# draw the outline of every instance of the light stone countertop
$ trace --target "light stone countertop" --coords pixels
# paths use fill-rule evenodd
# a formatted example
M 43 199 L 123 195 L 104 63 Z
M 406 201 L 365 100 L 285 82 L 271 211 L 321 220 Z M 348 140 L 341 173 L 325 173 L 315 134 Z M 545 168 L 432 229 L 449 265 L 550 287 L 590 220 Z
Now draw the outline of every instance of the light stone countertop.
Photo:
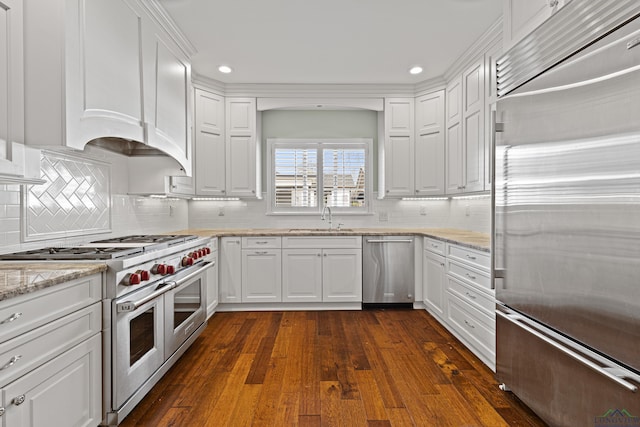
M 2 261 L 0 264 L 0 301 L 6 300 L 21 295 L 30 293 L 79 278 L 102 272 L 107 270 L 107 265 L 104 263 L 80 263 L 58 262 L 26 262 Z
M 190 234 L 204 237 L 247 236 L 323 236 L 330 235 L 334 236 L 345 235 L 415 235 L 428 237 L 486 252 L 490 252 L 490 238 L 488 234 L 466 230 L 443 228 L 346 228 L 339 231 L 335 230 L 312 228 L 274 228 L 272 229 L 188 229 L 170 232 L 173 234 Z

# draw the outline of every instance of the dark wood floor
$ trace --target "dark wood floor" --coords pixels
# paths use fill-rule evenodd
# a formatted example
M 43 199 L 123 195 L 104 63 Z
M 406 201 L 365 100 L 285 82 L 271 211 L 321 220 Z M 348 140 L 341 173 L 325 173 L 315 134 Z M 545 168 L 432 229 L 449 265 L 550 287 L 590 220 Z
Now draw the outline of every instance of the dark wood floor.
M 350 426 L 544 426 L 542 422 L 511 394 L 500 391 L 491 371 L 423 310 L 374 310 L 364 311 L 216 313 L 205 331 L 178 362 L 124 421 L 120 426 Z

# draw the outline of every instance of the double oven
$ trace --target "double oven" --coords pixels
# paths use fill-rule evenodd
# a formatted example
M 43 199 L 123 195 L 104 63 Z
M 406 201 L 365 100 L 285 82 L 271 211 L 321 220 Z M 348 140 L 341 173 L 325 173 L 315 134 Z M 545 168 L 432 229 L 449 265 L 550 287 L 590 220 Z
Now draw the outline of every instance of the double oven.
M 65 260 L 105 262 L 108 267 L 103 287 L 103 365 L 104 411 L 102 424 L 110 426 L 118 425 L 198 337 L 206 325 L 206 284 L 207 270 L 215 265 L 212 239 L 193 236 L 158 235 L 154 236 L 130 236 L 93 242 L 77 247 L 50 248 L 0 255 L 1 260 Z

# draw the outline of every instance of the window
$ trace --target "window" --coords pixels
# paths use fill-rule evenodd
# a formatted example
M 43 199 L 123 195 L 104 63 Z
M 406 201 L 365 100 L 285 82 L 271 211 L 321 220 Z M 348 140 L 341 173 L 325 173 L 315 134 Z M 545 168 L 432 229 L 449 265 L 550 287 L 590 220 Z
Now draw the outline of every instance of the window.
M 312 213 L 319 214 L 325 206 L 330 206 L 334 212 L 365 213 L 369 211 L 370 199 L 370 151 L 372 139 L 309 140 L 269 139 L 267 143 L 269 155 L 268 168 L 270 175 L 269 179 L 268 194 L 272 213 Z

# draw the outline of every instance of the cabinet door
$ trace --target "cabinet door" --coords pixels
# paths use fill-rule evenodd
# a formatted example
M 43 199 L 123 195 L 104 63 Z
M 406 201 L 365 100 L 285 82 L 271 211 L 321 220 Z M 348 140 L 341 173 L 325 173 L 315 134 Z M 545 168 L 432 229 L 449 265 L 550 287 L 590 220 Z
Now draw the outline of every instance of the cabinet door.
M 385 101 L 385 131 L 388 136 L 397 135 L 410 136 L 413 134 L 414 124 L 414 101 L 410 98 L 387 98 Z
M 187 57 L 182 55 L 177 45 L 153 25 L 148 18 L 144 22 L 143 34 L 145 38 L 143 47 L 145 80 L 145 118 L 147 129 L 147 141 L 150 146 L 157 148 L 170 155 L 180 163 L 187 176 L 192 176 L 191 104 L 191 68 Z
M 71 2 L 75 5 L 74 14 L 78 14 L 66 25 L 67 37 L 67 51 L 68 60 L 73 66 L 67 67 L 67 97 L 66 128 L 68 144 L 81 150 L 86 142 L 101 137 L 120 137 L 138 141 L 144 141 L 143 108 L 142 40 L 141 36 L 142 14 L 123 0 L 97 0 L 83 3 L 81 8 L 77 6 L 82 2 Z
M 218 276 L 219 273 L 218 256 L 217 252 L 212 252 L 212 260 L 213 266 L 207 270 L 206 276 L 207 284 L 206 290 L 207 312 L 207 318 L 211 317 L 214 313 L 219 301 L 219 297 Z
M 462 111 L 462 79 L 459 77 L 449 83 L 446 89 L 446 134 L 445 143 L 446 177 L 445 182 L 447 194 L 454 194 L 462 191 L 463 181 L 463 172 L 462 168 L 463 158 Z
M 414 150 L 412 138 L 405 136 L 389 136 L 385 142 L 385 184 L 387 196 L 402 196 L 413 195 L 414 189 L 414 173 L 413 169 L 414 159 Z
M 225 103 L 224 98 L 215 94 L 197 89 L 196 94 L 195 119 L 195 145 L 194 150 L 196 194 L 200 196 L 226 196 L 226 163 L 224 129 L 224 115 Z
M 10 384 L 2 390 L 6 411 L 3 416 L 6 426 L 38 427 L 51 426 L 73 426 L 92 427 L 101 423 L 102 395 L 102 375 L 101 334 L 98 334 L 80 344 Z
M 415 146 L 415 195 L 440 195 L 445 193 L 445 135 L 444 91 L 439 91 L 416 99 L 416 124 L 417 128 Z
M 219 279 L 219 294 L 221 303 L 240 303 L 242 295 L 242 264 L 241 241 L 240 237 L 221 237 L 219 258 L 220 262 Z
M 322 250 L 318 249 L 297 249 L 293 250 L 283 250 L 282 255 L 282 280 L 283 302 L 318 302 L 322 301 Z
M 242 302 L 282 302 L 281 257 L 282 251 L 278 249 L 268 249 L 264 250 L 242 250 Z
M 441 319 L 446 320 L 446 316 L 444 311 L 445 307 L 446 280 L 445 259 L 444 257 L 425 250 L 423 261 L 423 294 L 424 303 L 428 310 L 433 314 L 440 317 Z
M 485 141 L 484 126 L 484 107 L 485 103 L 484 88 L 484 57 L 467 69 L 463 74 L 463 161 L 463 192 L 469 192 L 480 191 L 484 190 Z
M 362 249 L 323 249 L 323 255 L 322 275 L 323 279 L 323 302 L 362 302 Z
M 255 98 L 226 98 L 226 114 L 225 118 L 226 128 L 226 188 L 228 196 L 249 197 L 256 196 L 256 174 L 257 160 L 256 151 L 257 147 L 256 136 L 256 119 L 257 115 Z
M 23 110 L 24 106 L 23 61 L 23 44 L 22 40 L 23 22 L 22 0 L 0 0 L 0 173 L 13 174 L 18 174 L 22 172 L 15 168 L 11 160 L 11 142 L 23 142 L 24 122 Z
M 503 35 L 505 51 L 509 49 L 516 43 L 527 35 L 548 18 L 559 8 L 564 1 L 558 2 L 556 6 L 552 7 L 550 0 L 529 0 L 525 1 L 517 0 L 503 0 Z

